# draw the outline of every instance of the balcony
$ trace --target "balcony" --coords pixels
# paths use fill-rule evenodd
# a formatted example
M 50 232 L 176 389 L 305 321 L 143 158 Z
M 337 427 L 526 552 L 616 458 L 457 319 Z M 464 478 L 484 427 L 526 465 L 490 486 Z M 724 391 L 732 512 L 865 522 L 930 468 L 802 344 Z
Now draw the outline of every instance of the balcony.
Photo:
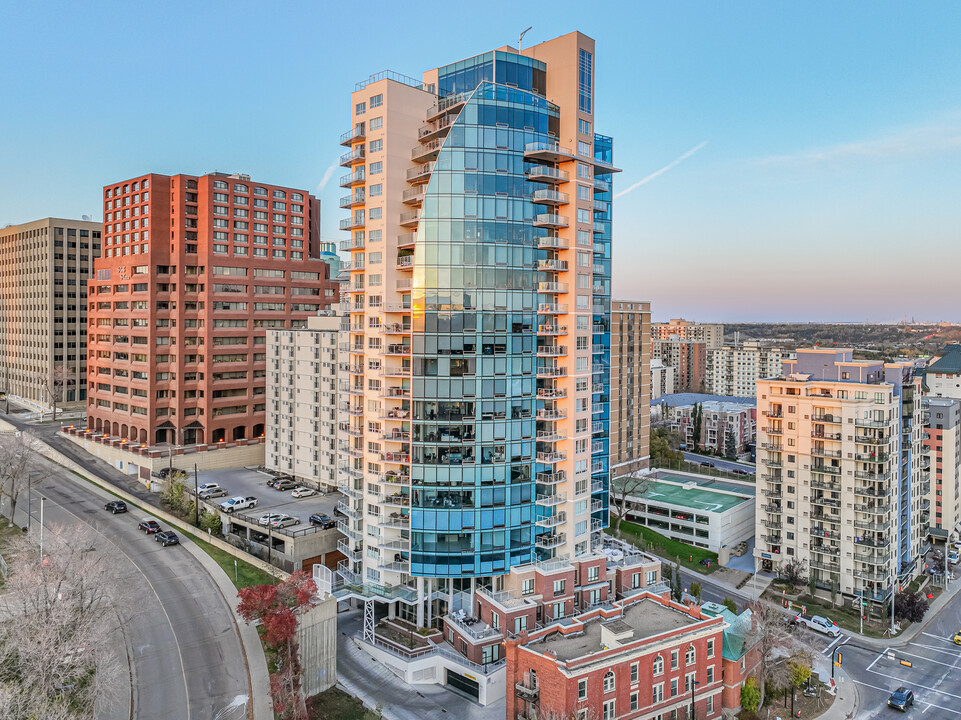
M 543 400 L 552 400 L 567 398 L 567 393 L 566 389 L 560 388 L 538 388 L 536 396 L 537 398 Z
M 555 485 L 566 480 L 566 471 L 555 471 L 553 472 L 540 472 L 536 473 L 536 483 L 544 485 Z
M 783 476 L 776 474 L 763 474 L 760 476 L 760 480 L 766 482 L 780 484 L 783 480 Z
M 783 428 L 779 426 L 767 426 L 763 428 L 764 432 L 770 435 L 779 435 L 783 434 Z
M 773 468 L 783 468 L 783 463 L 781 459 L 775 459 L 768 458 L 762 460 L 762 463 L 767 466 Z
M 356 125 L 353 129 L 342 134 L 340 138 L 340 145 L 349 146 L 355 141 L 364 139 L 366 137 L 365 132 L 365 123 L 361 122 Z
M 773 545 L 779 545 L 782 543 L 782 539 L 780 535 L 769 534 L 765 534 L 760 536 L 761 541 Z
M 383 354 L 388 355 L 409 355 L 411 351 L 410 345 L 402 344 L 389 344 L 384 347 Z
M 407 169 L 406 178 L 409 183 L 418 183 L 427 182 L 434 168 L 434 162 L 430 162 Z
M 810 484 L 810 488 L 836 492 L 841 492 L 841 484 L 839 481 L 835 482 L 818 480 L 812 480 Z
M 449 113 L 453 114 L 454 110 L 459 110 L 462 105 L 467 102 L 473 91 L 465 91 L 438 99 L 437 103 L 428 110 L 427 115 L 427 120 L 432 121 L 441 115 Z
M 548 294 L 557 294 L 570 292 L 568 283 L 558 282 L 538 282 L 538 292 Z
M 781 530 L 784 524 L 779 520 L 773 520 L 769 519 L 763 521 L 764 526 L 769 529 L 776 529 Z
M 534 227 L 541 227 L 553 229 L 560 229 L 569 227 L 569 219 L 565 216 L 553 214 L 539 214 L 534 216 L 533 223 Z
M 415 210 L 402 213 L 401 212 L 399 224 L 406 227 L 412 227 L 418 224 L 420 217 L 420 210 Z
M 843 456 L 841 450 L 828 450 L 822 447 L 816 447 L 811 450 L 811 456 L 839 459 Z
M 569 267 L 567 261 L 555 259 L 543 259 L 537 261 L 537 269 L 542 271 L 553 272 L 565 272 L 569 270 Z
M 856 434 L 854 439 L 856 443 L 875 446 L 888 445 L 891 439 L 888 437 L 879 437 L 870 435 Z
M 881 522 L 865 521 L 858 519 L 854 519 L 854 527 L 859 530 L 875 532 L 882 532 L 884 533 L 889 532 L 892 526 L 890 522 Z
M 365 224 L 365 218 L 361 215 L 350 218 L 342 219 L 339 224 L 339 230 L 350 230 L 363 228 Z
M 765 443 L 760 443 L 761 448 L 772 451 L 779 452 L 783 450 L 783 445 L 780 443 L 769 442 Z
M 887 566 L 890 559 L 887 553 L 881 553 L 874 551 L 876 552 L 855 552 L 854 559 L 859 562 L 871 565 L 876 565 Z
M 365 183 L 365 170 L 361 168 L 351 173 L 343 176 L 342 176 L 339 183 L 341 187 L 351 187 Z
M 414 257 L 411 253 L 411 255 L 404 255 L 397 257 L 396 268 L 400 270 L 412 270 L 414 265 Z
M 824 474 L 837 475 L 841 475 L 841 468 L 827 465 L 811 465 L 811 472 Z
M 767 504 L 760 507 L 765 512 L 769 514 L 782 514 L 783 510 L 782 506 L 775 504 Z
M 566 453 L 554 451 L 548 452 L 536 452 L 536 458 L 537 462 L 548 464 L 555 464 L 566 460 Z
M 568 240 L 551 235 L 540 237 L 537 238 L 537 245 L 539 249 L 566 249 L 569 247 Z
M 411 152 L 411 159 L 415 162 L 423 162 L 432 161 L 436 159 L 443 144 L 443 139 L 435 139 L 413 148 Z
M 335 510 L 344 515 L 354 520 L 361 520 L 361 512 L 351 507 L 349 503 L 341 502 L 336 505 Z
M 568 314 L 568 304 L 544 303 L 539 303 L 537 313 L 547 315 Z
M 451 115 L 447 115 L 434 122 L 420 127 L 418 131 L 418 139 L 423 142 L 437 138 L 447 134 L 456 120 L 456 116 Z
M 425 187 L 421 185 L 403 190 L 402 201 L 405 204 L 418 206 L 422 204 L 425 194 Z
M 363 558 L 363 552 L 360 548 L 354 549 L 353 544 L 346 540 L 338 540 L 337 549 L 352 561 L 355 562 L 360 562 Z
M 352 150 L 340 156 L 340 166 L 348 167 L 355 162 L 365 160 L 365 145 L 359 145 Z
M 599 178 L 595 174 L 594 181 L 594 187 L 596 191 L 605 192 L 609 192 L 611 188 L 610 183 Z
M 542 507 L 552 507 L 566 502 L 567 496 L 563 494 L 537 494 L 535 500 L 535 504 Z
M 550 421 L 556 421 L 565 419 L 567 415 L 566 411 L 561 409 L 538 409 L 535 414 L 537 420 Z
M 568 172 L 553 167 L 545 166 L 534 166 L 527 173 L 527 178 L 532 181 L 552 184 L 556 185 L 562 183 L 568 182 L 570 177 Z
M 535 521 L 535 525 L 538 527 L 548 528 L 552 528 L 565 523 L 566 521 L 566 513 L 562 512 L 555 515 L 540 518 Z
M 548 189 L 541 189 L 533 192 L 531 198 L 531 202 L 537 204 L 543 204 L 555 206 L 565 205 L 569 203 L 569 195 L 566 193 Z
M 821 496 L 816 496 L 811 498 L 810 502 L 814 505 L 836 508 L 841 508 L 841 501 Z
M 811 435 L 812 439 L 816 439 L 832 441 L 842 441 L 842 435 L 840 432 L 834 433 L 829 433 L 821 431 L 814 431 Z
M 542 142 L 534 142 L 525 144 L 524 157 L 527 159 L 554 163 L 572 160 L 576 157 L 572 150 L 562 147 L 558 143 Z
M 540 535 L 536 538 L 535 545 L 537 548 L 546 549 L 550 549 L 558 547 L 562 545 L 566 542 L 566 534 L 564 533 L 556 534 L 550 533 Z
M 762 494 L 766 497 L 774 499 L 778 499 L 782 498 L 783 494 L 781 490 L 762 489 Z
M 536 376 L 539 378 L 558 378 L 567 376 L 568 369 L 564 367 L 538 366 L 536 369 Z
M 567 355 L 567 346 L 537 346 L 537 355 L 541 357 L 558 357 Z
M 772 409 L 768 410 L 762 411 L 762 415 L 770 418 L 779 419 L 783 418 L 783 409 Z
M 415 232 L 400 233 L 397 238 L 397 249 L 410 249 L 415 246 L 417 233 Z
M 872 453 L 868 454 L 860 453 L 855 453 L 855 460 L 863 462 L 878 463 L 885 463 L 889 461 L 889 455 L 886 453 Z
M 872 428 L 885 429 L 889 428 L 892 422 L 891 420 L 878 420 L 863 418 L 855 418 L 855 426 L 862 428 Z
M 855 571 L 853 576 L 857 579 L 868 582 L 887 582 L 891 580 L 891 576 L 890 573 L 870 571 Z
M 349 208 L 364 204 L 366 200 L 366 196 L 364 190 L 360 188 L 353 193 L 353 194 L 345 196 L 340 199 L 339 206 L 346 209 Z
M 811 535 L 815 537 L 839 540 L 840 538 L 840 533 L 816 526 L 812 526 L 809 531 Z
M 537 335 L 555 336 L 566 335 L 567 333 L 567 326 L 562 326 L 550 324 L 540 324 L 537 328 Z
M 537 702 L 539 695 L 539 689 L 535 686 L 530 686 L 524 683 L 519 682 L 515 684 L 515 694 L 525 702 Z
M 826 415 L 813 416 L 812 421 L 814 423 L 839 424 L 843 423 L 843 418 L 839 415 L 824 414 Z
M 888 515 L 891 509 L 891 505 L 878 503 L 874 504 L 854 503 L 854 508 L 856 512 L 860 512 L 869 515 L 881 516 Z
M 538 442 L 546 442 L 551 443 L 558 442 L 564 439 L 565 436 L 552 429 L 553 430 L 539 430 L 536 434 L 536 438 Z
M 877 472 L 855 471 L 855 478 L 873 482 L 887 482 L 891 480 L 892 476 L 890 472 Z
M 602 221 L 594 221 L 592 229 L 594 233 L 602 234 L 608 231 L 608 227 L 606 223 Z
M 812 544 L 810 548 L 811 552 L 827 555 L 840 556 L 840 548 L 828 545 Z
M 836 563 L 826 562 L 813 559 L 809 561 L 809 568 L 817 569 L 833 573 L 840 573 L 840 564 Z

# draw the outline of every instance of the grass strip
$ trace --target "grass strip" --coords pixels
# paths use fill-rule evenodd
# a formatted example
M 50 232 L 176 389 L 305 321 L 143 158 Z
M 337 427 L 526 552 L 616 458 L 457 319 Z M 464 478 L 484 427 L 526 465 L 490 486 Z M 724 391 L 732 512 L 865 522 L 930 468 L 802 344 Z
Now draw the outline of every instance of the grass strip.
M 642 550 L 646 550 L 674 562 L 679 558 L 681 566 L 693 571 L 703 574 L 711 574 L 718 568 L 717 553 L 669 538 L 647 527 L 625 521 L 620 524 L 620 536 L 624 539 Z M 711 561 L 710 566 L 701 565 L 700 561 L 706 559 Z

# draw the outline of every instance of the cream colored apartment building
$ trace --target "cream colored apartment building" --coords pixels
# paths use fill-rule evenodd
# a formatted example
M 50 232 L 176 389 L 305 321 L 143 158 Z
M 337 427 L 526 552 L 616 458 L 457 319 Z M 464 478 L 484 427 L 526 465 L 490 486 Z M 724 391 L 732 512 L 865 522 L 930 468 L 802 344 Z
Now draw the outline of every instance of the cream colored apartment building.
M 651 380 L 650 303 L 638 301 L 613 301 L 611 316 L 611 462 L 614 474 L 648 468 L 649 462 Z
M 87 280 L 91 277 L 94 259 L 101 255 L 102 223 L 59 218 L 47 218 L 0 229 L 0 355 L 3 359 L 0 375 L 0 387 L 15 401 L 35 410 L 49 410 L 55 396 L 59 405 L 84 401 L 86 396 L 87 324 Z
M 924 511 L 927 493 L 921 459 L 922 417 L 918 368 L 912 363 L 886 363 L 853 360 L 851 350 L 799 349 L 795 360 L 786 361 L 779 377 L 758 380 L 756 558 L 764 568 L 774 569 L 793 559 L 802 561 L 822 596 L 834 593 L 847 602 L 859 596 L 876 604 L 889 600 L 895 577 L 900 583 L 915 577 L 928 532 Z
M 667 323 L 654 323 L 652 327 L 652 337 L 656 340 L 669 340 L 674 336 L 683 340 L 692 340 L 705 343 L 708 349 L 723 347 L 724 341 L 724 325 L 715 323 L 698 323 L 682 319 L 672 319 Z
M 332 491 L 338 487 L 338 415 L 337 404 L 342 383 L 346 381 L 346 372 L 341 373 L 339 353 L 341 318 L 331 315 L 308 317 L 306 328 L 267 330 L 267 361 L 266 400 L 267 410 L 265 464 L 268 469 L 288 474 L 308 486 Z
M 737 347 L 727 346 L 707 349 L 705 392 L 716 395 L 739 397 L 756 397 L 756 379 L 775 376 L 780 373 L 782 360 L 785 355 L 781 349 L 763 346 L 755 342 L 747 342 Z
M 676 370 L 674 367 L 667 365 L 659 358 L 651 358 L 651 399 L 652 401 L 664 395 L 674 394 L 676 387 Z

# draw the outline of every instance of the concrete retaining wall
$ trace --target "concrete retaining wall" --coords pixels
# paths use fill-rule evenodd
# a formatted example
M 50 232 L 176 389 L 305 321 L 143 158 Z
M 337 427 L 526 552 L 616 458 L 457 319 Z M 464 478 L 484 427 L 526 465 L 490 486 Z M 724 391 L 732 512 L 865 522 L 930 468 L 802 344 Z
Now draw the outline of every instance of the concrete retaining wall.
M 297 635 L 303 669 L 304 692 L 309 697 L 324 691 L 335 685 L 337 681 L 336 667 L 337 647 L 337 602 L 333 595 L 328 595 L 319 604 L 301 616 Z

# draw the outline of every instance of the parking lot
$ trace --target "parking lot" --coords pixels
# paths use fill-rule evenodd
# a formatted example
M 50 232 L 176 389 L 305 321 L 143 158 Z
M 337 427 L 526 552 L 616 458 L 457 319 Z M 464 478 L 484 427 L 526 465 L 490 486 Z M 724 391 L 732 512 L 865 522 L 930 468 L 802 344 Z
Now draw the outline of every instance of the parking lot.
M 344 498 L 340 493 L 319 494 L 309 497 L 296 499 L 291 496 L 291 490 L 280 491 L 267 487 L 267 481 L 274 477 L 264 472 L 242 468 L 207 470 L 198 472 L 198 486 L 210 482 L 215 482 L 228 491 L 228 495 L 212 499 L 208 502 L 218 508 L 220 503 L 234 496 L 252 496 L 258 498 L 258 504 L 254 509 L 238 511 L 242 515 L 259 516 L 268 512 L 286 513 L 298 519 L 302 525 L 307 525 L 309 516 L 314 513 L 322 513 L 333 517 L 334 506 Z M 293 526 L 288 529 L 294 530 L 301 526 Z M 189 484 L 192 490 L 192 475 Z

